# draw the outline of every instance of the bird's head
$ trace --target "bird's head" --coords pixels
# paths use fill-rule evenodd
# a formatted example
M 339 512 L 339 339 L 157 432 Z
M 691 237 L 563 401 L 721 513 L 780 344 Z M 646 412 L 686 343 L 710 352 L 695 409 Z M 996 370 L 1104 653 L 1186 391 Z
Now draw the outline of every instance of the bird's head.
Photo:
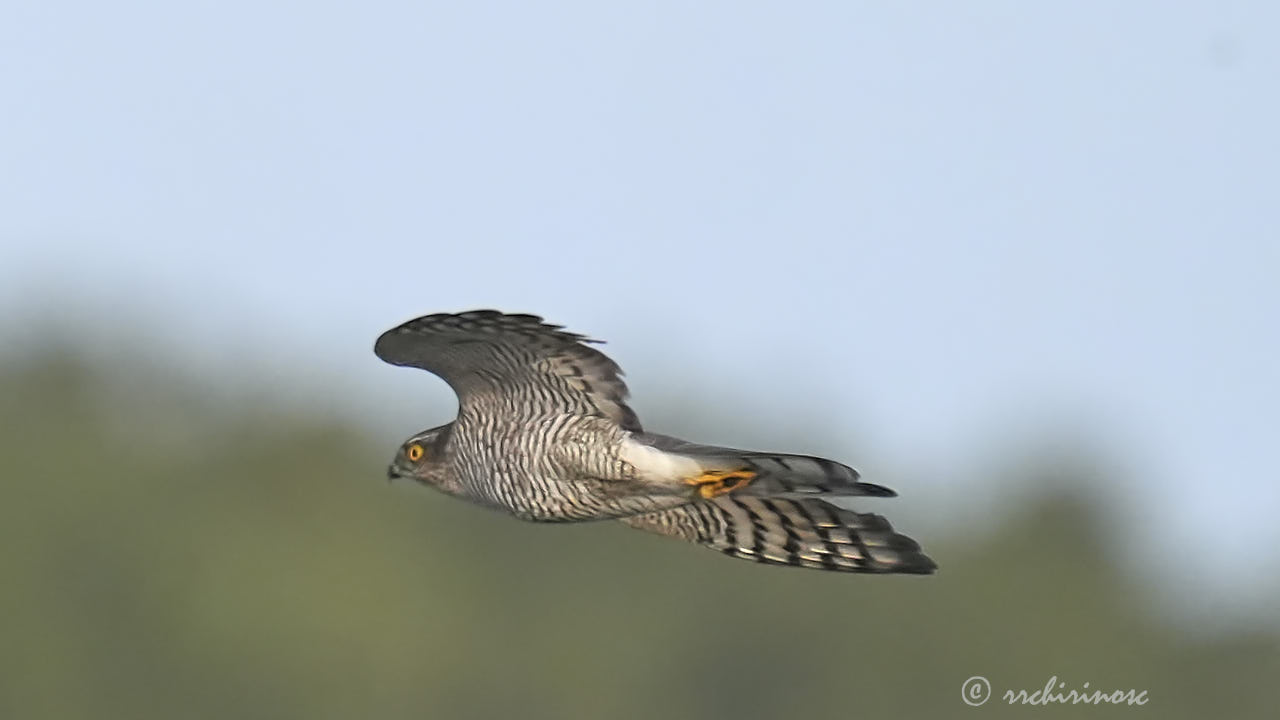
M 449 490 L 448 481 L 447 443 L 452 424 L 418 432 L 406 440 L 397 451 L 387 471 L 389 480 L 405 478 L 414 480 L 421 483 Z

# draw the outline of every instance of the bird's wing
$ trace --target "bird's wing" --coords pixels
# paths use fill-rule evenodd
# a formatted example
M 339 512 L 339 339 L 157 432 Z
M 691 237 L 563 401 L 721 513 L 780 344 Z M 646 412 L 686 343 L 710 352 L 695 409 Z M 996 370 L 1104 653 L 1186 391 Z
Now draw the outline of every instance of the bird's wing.
M 474 406 L 489 411 L 524 413 L 531 410 L 604 416 L 630 431 L 640 431 L 640 422 L 626 403 L 628 391 L 617 363 L 585 343 L 598 342 L 526 314 L 506 314 L 491 310 L 478 310 L 454 314 L 434 314 L 411 320 L 380 335 L 373 348 L 377 356 L 390 364 L 421 368 L 440 376 L 453 388 L 462 407 Z
M 937 568 L 934 562 L 920 551 L 919 545 L 910 538 L 895 532 L 887 520 L 879 515 L 854 512 L 815 498 L 797 499 L 753 497 L 730 494 L 669 509 L 620 519 L 624 523 L 634 528 L 674 537 L 705 546 L 732 556 L 763 563 L 850 572 L 930 574 Z

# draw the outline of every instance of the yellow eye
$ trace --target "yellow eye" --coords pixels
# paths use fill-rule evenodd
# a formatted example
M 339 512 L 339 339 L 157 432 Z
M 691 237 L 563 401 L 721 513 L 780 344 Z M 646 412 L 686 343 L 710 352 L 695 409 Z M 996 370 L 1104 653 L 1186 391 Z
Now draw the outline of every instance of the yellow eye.
M 424 448 L 419 444 L 414 443 L 407 448 L 406 453 L 407 458 L 412 462 L 416 462 L 422 459 L 425 453 Z

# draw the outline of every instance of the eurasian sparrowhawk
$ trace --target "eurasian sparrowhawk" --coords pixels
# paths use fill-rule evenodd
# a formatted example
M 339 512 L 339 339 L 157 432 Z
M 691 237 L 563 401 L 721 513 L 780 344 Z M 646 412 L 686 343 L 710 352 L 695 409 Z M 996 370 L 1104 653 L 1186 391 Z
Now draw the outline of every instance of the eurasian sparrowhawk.
M 937 567 L 911 538 L 896 533 L 882 516 L 840 508 L 826 498 L 856 496 L 893 497 L 892 489 L 860 481 L 858 472 L 841 463 L 819 457 L 751 451 L 703 445 L 645 431 L 626 402 L 628 392 L 617 364 L 587 343 L 596 342 L 530 315 L 481 310 L 421 317 L 386 332 L 375 342 L 375 354 L 388 363 L 425 369 L 443 378 L 459 396 L 459 412 L 456 421 L 415 434 L 401 446 L 387 472 L 391 478 L 406 477 L 453 495 L 535 521 L 574 521 L 616 519 L 632 527 L 679 538 L 737 557 L 764 563 L 853 572 L 928 574 Z

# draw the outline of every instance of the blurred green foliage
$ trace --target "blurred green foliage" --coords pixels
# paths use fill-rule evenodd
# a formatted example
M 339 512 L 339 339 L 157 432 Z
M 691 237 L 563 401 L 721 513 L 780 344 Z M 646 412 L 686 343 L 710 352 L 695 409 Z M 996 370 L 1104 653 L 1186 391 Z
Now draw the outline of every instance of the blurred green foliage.
M 1150 595 L 1117 568 L 1098 515 L 1082 497 L 1046 497 L 975 540 L 950 539 L 908 526 L 942 565 L 936 577 L 862 577 L 757 566 L 608 523 L 554 526 L 525 524 L 409 485 L 387 485 L 382 471 L 398 438 L 369 439 L 338 417 L 290 415 L 264 402 L 217 402 L 213 392 L 155 374 L 131 381 L 111 378 L 63 353 L 54 352 L 0 369 L 0 456 L 3 460 L 0 718 L 660 718 L 1077 717 L 1146 715 L 1165 718 L 1276 717 L 1272 680 L 1280 676 L 1280 642 L 1263 628 L 1229 637 L 1208 636 L 1157 621 L 1149 611 Z M 961 683 L 973 674 L 989 677 L 995 690 L 1041 688 L 1052 674 L 1073 686 L 1148 690 L 1147 707 L 1007 707 L 996 697 L 976 710 L 961 703 Z

